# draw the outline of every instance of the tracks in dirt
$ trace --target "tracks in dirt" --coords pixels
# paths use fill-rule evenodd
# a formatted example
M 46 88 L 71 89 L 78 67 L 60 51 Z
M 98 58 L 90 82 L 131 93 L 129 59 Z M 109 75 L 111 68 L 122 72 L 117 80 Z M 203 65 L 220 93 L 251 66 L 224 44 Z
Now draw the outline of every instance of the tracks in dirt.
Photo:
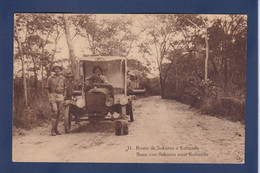
M 50 162 L 117 162 L 158 163 L 242 163 L 244 159 L 244 142 L 245 136 L 244 125 L 197 113 L 186 105 L 170 100 L 162 100 L 158 97 L 148 97 L 134 101 L 134 111 L 135 121 L 129 125 L 129 135 L 123 136 L 115 136 L 113 122 L 101 122 L 98 124 L 92 124 L 86 123 L 77 128 L 73 122 L 72 133 L 54 137 L 49 136 L 49 126 L 37 128 L 31 131 L 26 132 L 26 136 L 14 136 L 13 141 L 13 161 Z M 189 156 L 184 154 L 195 151 L 184 148 L 200 148 L 195 152 L 201 154 L 206 153 L 208 156 Z M 170 148 L 183 147 L 183 150 L 163 150 L 162 148 Z M 64 127 L 60 124 L 60 131 Z M 143 147 L 147 150 L 138 149 Z M 156 147 L 151 151 L 151 147 Z

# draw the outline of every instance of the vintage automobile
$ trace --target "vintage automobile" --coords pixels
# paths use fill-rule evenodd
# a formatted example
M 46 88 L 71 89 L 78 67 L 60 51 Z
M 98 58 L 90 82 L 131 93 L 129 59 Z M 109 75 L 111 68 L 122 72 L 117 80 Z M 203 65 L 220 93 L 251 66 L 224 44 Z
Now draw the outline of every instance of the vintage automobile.
M 69 134 L 71 127 L 71 121 L 74 120 L 78 122 L 83 121 L 87 121 L 94 122 L 98 121 L 111 120 L 113 121 L 117 119 L 127 120 L 128 116 L 130 119 L 130 121 L 134 121 L 132 103 L 131 95 L 127 95 L 127 62 L 126 58 L 122 57 L 112 56 L 88 56 L 80 59 L 83 77 L 82 82 L 83 86 L 81 91 L 75 91 L 72 99 L 65 101 L 65 109 L 64 120 L 65 132 Z M 93 75 L 93 68 L 97 66 L 102 67 L 102 75 L 106 77 L 109 83 L 89 83 L 88 81 Z M 113 116 L 116 114 L 118 116 Z

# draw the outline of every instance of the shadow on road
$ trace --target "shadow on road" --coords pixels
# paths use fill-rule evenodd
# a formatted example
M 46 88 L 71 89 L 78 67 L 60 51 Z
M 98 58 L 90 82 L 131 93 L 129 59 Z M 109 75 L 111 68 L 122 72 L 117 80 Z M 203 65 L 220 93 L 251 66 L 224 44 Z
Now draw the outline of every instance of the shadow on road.
M 79 126 L 74 128 L 72 128 L 71 133 L 83 133 L 81 132 L 88 133 L 99 132 L 114 133 L 115 131 L 115 126 L 114 122 L 98 122 L 94 123 L 86 122 L 88 123 L 83 123 Z

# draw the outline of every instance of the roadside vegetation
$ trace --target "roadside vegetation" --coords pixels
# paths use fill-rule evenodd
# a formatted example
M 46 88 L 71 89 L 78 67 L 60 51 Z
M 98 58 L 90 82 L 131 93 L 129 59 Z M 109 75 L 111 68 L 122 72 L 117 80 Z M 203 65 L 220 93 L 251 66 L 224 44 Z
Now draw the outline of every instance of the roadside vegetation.
M 138 15 L 112 16 L 108 18 L 92 14 L 63 15 L 59 14 L 21 14 L 15 14 L 14 37 L 14 54 L 13 59 L 14 63 L 13 86 L 13 125 L 22 128 L 31 128 L 49 119 L 51 112 L 44 86 L 47 79 L 51 74 L 52 65 L 57 62 L 65 66 L 64 75 L 69 71 L 75 75 L 78 81 L 80 77 L 80 66 L 77 59 L 81 56 L 88 55 L 124 56 L 129 59 L 128 68 L 139 72 L 140 78 L 140 87 L 146 88 L 147 92 L 146 96 L 153 95 L 161 95 L 162 99 L 174 99 L 189 105 L 205 114 L 223 117 L 235 121 L 245 122 L 246 94 L 246 55 L 247 33 L 247 20 L 246 15 Z

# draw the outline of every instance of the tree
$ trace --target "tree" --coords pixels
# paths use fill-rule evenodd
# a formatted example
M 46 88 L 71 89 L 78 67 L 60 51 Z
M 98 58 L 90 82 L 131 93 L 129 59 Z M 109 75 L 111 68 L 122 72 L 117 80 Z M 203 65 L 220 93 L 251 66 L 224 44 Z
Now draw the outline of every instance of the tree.
M 178 18 L 179 24 L 182 23 L 182 26 L 187 28 L 188 27 L 192 27 L 194 28 L 192 29 L 197 29 L 200 33 L 205 42 L 205 63 L 204 71 L 205 69 L 204 75 L 204 79 L 207 83 L 208 79 L 208 70 L 209 52 L 209 46 L 208 39 L 209 41 L 208 34 L 209 22 L 206 16 L 202 15 L 179 15 Z M 197 30 L 193 30 L 195 31 Z M 183 29 L 182 30 L 183 32 Z
M 70 59 L 71 63 L 71 68 L 72 72 L 75 77 L 75 79 L 79 81 L 80 77 L 79 64 L 76 57 L 74 49 L 72 42 L 70 31 L 70 28 L 68 18 L 64 13 L 63 15 L 64 27 L 65 31 L 66 39 L 69 50 Z
M 25 106 L 28 107 L 28 100 L 27 89 L 26 74 L 24 64 L 24 57 L 23 50 L 20 39 L 19 35 L 19 31 L 18 27 L 20 27 L 20 25 L 17 25 L 17 18 L 20 16 L 16 15 L 14 21 L 14 37 L 18 44 L 19 54 L 22 65 L 22 73 L 24 93 L 25 102 Z M 22 23 L 24 23 L 23 21 Z
M 44 80 L 45 76 L 44 75 L 44 70 L 46 73 L 46 77 L 50 76 L 51 68 L 54 58 L 54 56 L 57 50 L 57 44 L 60 37 L 59 28 L 58 18 L 51 14 L 18 14 L 17 22 L 20 27 L 22 37 L 21 44 L 23 48 L 23 52 L 25 57 L 25 63 L 27 67 L 28 72 L 33 72 L 34 80 L 33 86 L 36 90 L 38 86 L 39 77 Z M 50 49 L 53 45 L 54 49 Z M 42 81 L 42 89 L 44 84 Z M 27 74 L 31 76 L 31 73 Z
M 212 56 L 218 64 L 219 68 L 218 73 L 222 73 L 224 77 L 224 86 L 227 87 L 229 83 L 231 83 L 237 75 L 233 75 L 233 74 L 242 72 L 243 74 L 238 76 L 237 80 L 245 79 L 246 71 L 244 64 L 246 64 L 246 35 L 247 27 L 246 20 L 245 16 L 241 15 L 229 15 L 222 18 L 217 19 L 209 29 L 209 43 L 212 48 Z
M 159 72 L 160 85 L 161 89 L 161 97 L 165 99 L 165 80 L 167 76 L 167 71 L 164 76 L 163 73 L 163 64 L 166 58 L 166 56 L 169 52 L 174 46 L 173 44 L 177 33 L 176 32 L 175 21 L 176 23 L 175 17 L 172 15 L 155 15 L 151 20 L 153 21 L 148 21 L 148 25 L 144 27 L 147 28 L 146 37 L 147 37 L 144 41 L 143 40 L 139 46 L 139 51 L 145 55 L 147 55 L 155 59 L 155 62 L 157 66 L 157 68 Z
M 187 94 L 187 98 L 191 98 L 191 95 L 195 94 L 197 98 L 209 99 L 211 98 L 205 98 L 205 91 L 214 95 L 221 93 L 226 95 L 237 94 L 243 98 L 245 91 L 246 67 L 246 32 L 247 28 L 246 23 L 246 16 L 242 15 L 220 15 L 216 16 L 204 15 L 177 15 L 177 20 L 178 22 L 177 29 L 181 34 L 184 47 L 181 48 L 182 55 L 178 55 L 173 65 L 169 62 L 163 66 L 163 74 L 168 70 L 168 81 L 166 77 L 166 85 L 170 85 L 174 88 L 167 87 L 167 94 L 174 91 L 180 93 L 179 96 Z M 206 51 L 205 32 L 201 32 L 205 26 L 207 22 L 208 52 L 208 63 L 205 62 L 206 56 Z M 205 83 L 205 67 L 207 65 L 207 75 L 209 80 Z M 211 91 L 213 85 L 219 91 L 213 90 Z M 201 93 L 196 93 L 193 91 L 199 92 Z M 171 65 L 170 70 L 168 67 Z M 180 43 L 179 39 L 177 42 Z M 202 30 L 198 28 L 199 26 Z
M 129 52 L 131 51 L 132 45 L 134 41 L 139 35 L 143 30 L 135 34 L 131 31 L 132 23 L 130 18 L 125 17 L 121 18 L 109 19 L 96 20 L 96 15 L 92 15 L 88 14 L 89 15 L 76 15 L 77 19 L 73 21 L 79 34 L 84 38 L 86 38 L 88 44 L 87 48 L 90 50 L 93 55 L 98 54 L 98 55 L 119 56 L 128 56 Z

